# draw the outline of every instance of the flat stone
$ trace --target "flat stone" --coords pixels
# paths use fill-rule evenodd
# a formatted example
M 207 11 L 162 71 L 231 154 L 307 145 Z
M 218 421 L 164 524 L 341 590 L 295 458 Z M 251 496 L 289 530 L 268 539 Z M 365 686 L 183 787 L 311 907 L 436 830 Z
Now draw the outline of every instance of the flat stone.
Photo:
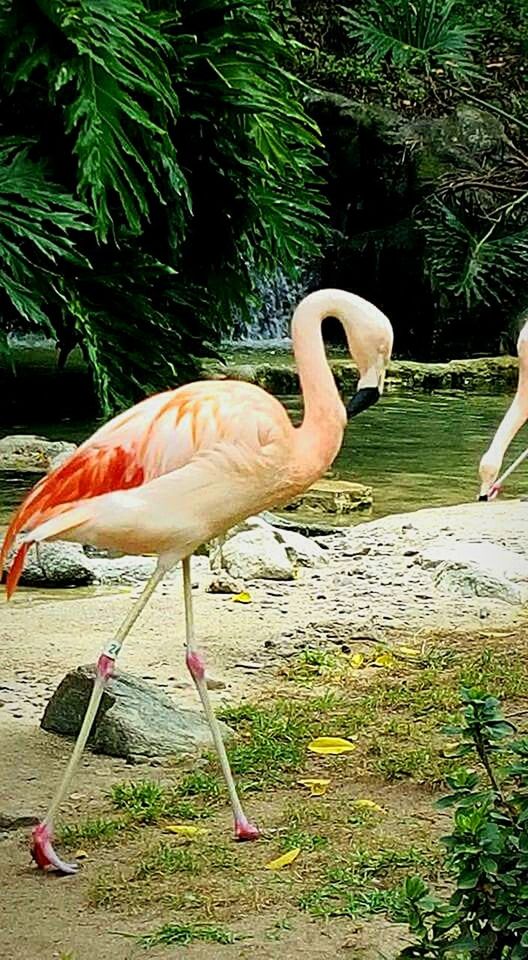
M 302 494 L 286 505 L 284 509 L 289 511 L 304 510 L 316 511 L 320 513 L 339 515 L 346 515 L 359 510 L 369 509 L 373 503 L 373 496 L 372 489 L 360 483 L 338 480 L 323 479 L 318 481 Z
M 135 757 L 154 758 L 162 756 L 197 754 L 213 745 L 208 725 L 202 714 L 195 711 L 178 707 L 168 695 L 155 685 L 141 680 L 127 673 L 120 673 L 109 681 L 101 702 L 89 743 L 95 752 L 134 761 Z M 78 734 L 93 686 L 94 665 L 79 667 L 64 677 L 46 707 L 41 723 L 43 730 L 74 737 Z M 223 738 L 227 738 L 232 733 L 225 724 L 220 723 Z
M 495 575 L 517 581 L 528 581 L 528 561 L 527 557 L 497 544 L 459 540 L 454 542 L 442 542 L 436 543 L 421 552 L 421 564 L 427 568 L 434 568 L 445 562 L 452 563 L 474 565 Z
M 456 596 L 468 598 L 473 597 L 490 597 L 514 605 L 521 605 L 526 596 L 526 591 L 522 592 L 512 581 L 479 567 L 477 564 L 449 562 L 446 561 L 439 566 L 435 573 L 434 581 L 437 588 Z
M 0 811 L 0 830 L 7 831 L 11 831 L 32 826 L 38 822 L 38 818 L 36 815 L 26 811 L 18 811 L 14 812 L 4 811 Z
M 54 461 L 57 465 L 57 457 L 64 459 L 76 450 L 76 445 L 65 441 L 51 441 L 45 438 L 34 435 L 13 435 L 0 438 L 0 470 L 11 471 L 44 473 L 50 470 Z

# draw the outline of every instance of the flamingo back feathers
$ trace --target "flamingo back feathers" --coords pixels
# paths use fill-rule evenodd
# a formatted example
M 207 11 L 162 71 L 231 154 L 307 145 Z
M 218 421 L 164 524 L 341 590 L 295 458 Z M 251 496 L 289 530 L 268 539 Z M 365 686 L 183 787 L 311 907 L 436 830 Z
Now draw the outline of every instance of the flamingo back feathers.
M 103 494 L 133 488 L 184 466 L 200 453 L 214 448 L 218 442 L 229 439 L 246 441 L 251 446 L 260 447 L 258 415 L 286 421 L 287 417 L 279 403 L 259 388 L 242 381 L 202 381 L 148 398 L 111 420 L 97 431 L 57 468 L 39 481 L 23 502 L 11 521 L 0 551 L 0 577 L 10 550 L 19 534 L 26 535 L 9 573 L 7 591 L 9 596 L 13 593 L 21 573 L 33 529 L 57 517 L 57 524 L 48 525 L 35 540 L 55 536 L 87 520 L 88 514 L 80 508 L 93 498 Z

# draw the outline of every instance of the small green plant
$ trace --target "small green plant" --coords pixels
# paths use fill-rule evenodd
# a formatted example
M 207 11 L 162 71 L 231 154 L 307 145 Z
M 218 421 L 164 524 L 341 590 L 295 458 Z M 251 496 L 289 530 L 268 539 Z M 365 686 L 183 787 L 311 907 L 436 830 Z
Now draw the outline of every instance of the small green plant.
M 158 946 L 181 945 L 188 945 L 196 941 L 221 944 L 232 944 L 243 938 L 228 930 L 214 925 L 168 923 L 155 932 L 138 938 L 138 943 L 146 949 Z
M 457 0 L 376 0 L 371 1 L 359 11 L 347 11 L 343 18 L 344 26 L 350 38 L 356 41 L 360 50 L 375 64 L 387 59 L 400 68 L 417 67 L 427 74 L 436 69 L 465 79 L 475 71 L 472 55 L 475 49 L 475 30 L 471 24 L 460 17 L 457 8 Z
M 154 824 L 166 819 L 196 820 L 208 815 L 208 804 L 218 797 L 220 790 L 213 775 L 199 772 L 189 774 L 177 787 L 165 787 L 158 783 L 146 780 L 115 784 L 110 790 L 110 799 L 116 808 L 125 812 L 131 822 L 146 824 Z M 189 799 L 189 797 L 203 801 L 202 805 Z
M 400 960 L 455 958 L 461 960 L 471 957 L 492 960 L 524 960 L 528 953 L 528 738 L 515 738 L 515 727 L 503 718 L 499 700 L 466 687 L 462 692 L 463 710 L 462 723 L 447 728 L 445 732 L 458 738 L 458 745 L 450 755 L 477 761 L 478 768 L 461 768 L 445 779 L 453 791 L 439 802 L 440 808 L 454 808 L 454 825 L 451 834 L 442 839 L 447 851 L 446 866 L 454 878 L 455 889 L 447 904 L 433 897 L 425 883 L 415 878 L 404 884 L 402 910 L 416 941 L 400 953 Z
M 112 801 L 117 808 L 125 811 L 139 821 L 145 823 L 156 822 L 167 813 L 167 793 L 161 785 L 152 781 L 139 781 L 128 783 L 118 783 L 111 788 L 110 795 Z
M 88 818 L 70 825 L 63 825 L 60 829 L 58 834 L 60 841 L 69 847 L 87 841 L 97 844 L 109 841 L 113 839 L 128 826 L 126 821 L 112 818 L 104 818 Z
M 311 852 L 323 849 L 328 846 L 329 842 L 328 838 L 319 834 L 314 834 L 294 828 L 290 828 L 283 833 L 280 838 L 280 847 L 281 851 L 287 851 L 297 847 L 306 852 Z
M 359 848 L 353 852 L 347 861 L 330 869 L 321 885 L 301 897 L 299 905 L 313 916 L 327 918 L 339 916 L 360 917 L 383 912 L 393 918 L 401 909 L 401 876 L 402 872 L 407 874 L 411 867 L 434 862 L 429 853 L 416 848 L 398 849 L 386 847 L 373 852 L 367 849 Z

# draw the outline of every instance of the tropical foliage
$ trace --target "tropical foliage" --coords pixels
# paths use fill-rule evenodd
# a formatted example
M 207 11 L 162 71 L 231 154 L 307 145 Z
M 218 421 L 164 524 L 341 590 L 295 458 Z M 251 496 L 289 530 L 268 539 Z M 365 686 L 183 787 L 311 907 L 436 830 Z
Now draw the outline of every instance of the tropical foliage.
M 485 0 L 476 6 L 469 0 L 344 0 L 339 6 L 328 0 L 290 0 L 288 16 L 279 15 L 278 4 L 270 0 L 284 31 L 302 42 L 296 52 L 296 69 L 319 93 L 310 97 L 310 110 L 321 126 L 329 160 L 329 196 L 335 236 L 321 273 L 323 283 L 350 285 L 385 308 L 395 323 L 397 350 L 423 359 L 515 348 L 515 328 L 528 306 L 525 277 L 528 251 L 528 96 L 525 77 L 528 66 L 528 20 L 525 0 Z
M 438 807 L 453 809 L 453 829 L 443 840 L 446 852 L 446 864 L 455 889 L 447 902 L 440 900 L 420 878 L 410 878 L 404 886 L 402 912 L 413 934 L 413 943 L 399 954 L 400 960 L 487 960 L 525 960 L 528 956 L 528 889 L 526 883 L 528 860 L 528 738 L 516 735 L 516 728 L 504 718 L 500 704 L 495 698 L 479 691 L 466 689 L 462 691 L 463 709 L 462 722 L 445 730 L 457 739 L 457 745 L 450 754 L 465 763 L 447 779 L 451 792 L 438 803 Z
M 39 328 L 56 339 L 64 354 L 80 342 L 92 369 L 101 405 L 105 412 L 151 390 L 168 386 L 194 371 L 196 357 L 212 349 L 222 333 L 230 330 L 233 314 L 248 308 L 255 271 L 271 271 L 278 265 L 293 274 L 301 257 L 316 254 L 321 233 L 321 209 L 317 174 L 317 130 L 299 103 L 299 86 L 287 70 L 292 44 L 272 26 L 266 0 L 0 0 L 0 105 L 2 121 L 0 148 L 0 309 L 4 350 L 11 327 Z
M 363 6 L 358 10 L 347 10 L 343 17 L 343 23 L 348 36 L 357 43 L 360 52 L 376 64 L 388 59 L 396 66 L 407 67 L 416 64 L 428 73 L 437 68 L 462 79 L 474 71 L 473 54 L 476 44 L 476 33 L 473 27 L 456 16 L 457 0 L 418 0 L 402 4 L 384 0 L 372 0 L 368 7 Z

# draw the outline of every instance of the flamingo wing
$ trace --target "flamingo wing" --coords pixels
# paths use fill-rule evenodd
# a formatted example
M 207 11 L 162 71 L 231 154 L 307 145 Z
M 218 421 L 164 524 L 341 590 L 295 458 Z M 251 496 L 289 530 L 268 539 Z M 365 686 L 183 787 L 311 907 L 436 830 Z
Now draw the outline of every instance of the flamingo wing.
M 12 519 L 0 550 L 0 577 L 8 554 L 18 534 L 29 532 L 44 521 L 60 515 L 81 502 L 106 493 L 133 488 L 186 465 L 200 450 L 211 446 L 221 438 L 232 421 L 237 407 L 229 391 L 218 391 L 219 384 L 202 382 L 150 397 L 111 420 L 87 440 L 63 463 L 37 483 L 27 496 Z M 22 543 L 11 567 L 7 581 L 8 597 L 13 593 L 21 573 L 29 544 Z M 249 385 L 233 384 L 234 392 Z

